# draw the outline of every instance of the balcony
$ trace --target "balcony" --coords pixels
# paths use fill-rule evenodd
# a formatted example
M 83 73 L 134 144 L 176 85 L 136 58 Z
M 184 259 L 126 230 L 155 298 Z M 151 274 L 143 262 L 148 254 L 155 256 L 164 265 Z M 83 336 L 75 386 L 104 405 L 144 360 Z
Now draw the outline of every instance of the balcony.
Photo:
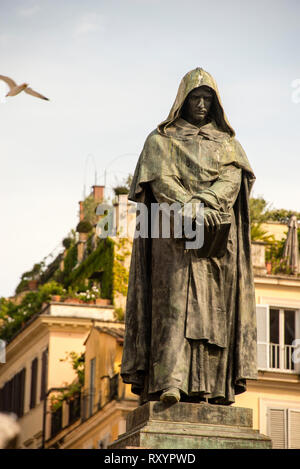
M 279 344 L 269 343 L 269 367 L 273 369 L 290 370 L 295 370 L 295 366 L 293 360 L 293 353 L 297 346 L 290 345 L 286 345 L 282 346 Z
M 52 438 L 60 432 L 62 428 L 62 407 L 51 413 L 51 438 Z
M 95 388 L 85 390 L 82 395 L 81 406 L 81 416 L 82 420 L 86 420 L 99 410 L 103 408 L 108 402 L 119 399 L 119 392 L 121 387 L 119 381 L 119 374 L 115 374 L 113 377 L 105 376 L 102 378 L 103 384 L 100 390 L 97 395 Z
M 113 377 L 106 376 L 102 378 L 103 384 L 100 391 L 98 391 L 94 388 L 86 389 L 80 393 L 75 394 L 68 401 L 64 401 L 61 407 L 54 411 L 47 412 L 47 415 L 50 419 L 47 434 L 49 435 L 48 440 L 53 438 L 66 428 L 76 422 L 80 423 L 87 420 L 113 400 L 119 400 L 124 398 L 125 385 L 120 383 L 120 379 L 119 374 L 115 374 Z

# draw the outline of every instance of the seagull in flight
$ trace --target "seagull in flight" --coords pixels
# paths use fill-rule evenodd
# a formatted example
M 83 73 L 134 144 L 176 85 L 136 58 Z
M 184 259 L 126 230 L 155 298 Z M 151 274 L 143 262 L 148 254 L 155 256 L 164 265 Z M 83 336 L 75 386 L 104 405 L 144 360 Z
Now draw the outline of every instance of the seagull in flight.
M 9 77 L 4 76 L 0 74 L 0 80 L 2 80 L 9 86 L 10 90 L 6 95 L 6 97 L 10 96 L 14 96 L 18 94 L 23 91 L 24 91 L 28 94 L 39 98 L 45 100 L 49 101 L 50 100 L 46 97 L 30 88 L 28 84 L 26 83 L 20 84 L 22 85 L 17 85 L 15 81 Z

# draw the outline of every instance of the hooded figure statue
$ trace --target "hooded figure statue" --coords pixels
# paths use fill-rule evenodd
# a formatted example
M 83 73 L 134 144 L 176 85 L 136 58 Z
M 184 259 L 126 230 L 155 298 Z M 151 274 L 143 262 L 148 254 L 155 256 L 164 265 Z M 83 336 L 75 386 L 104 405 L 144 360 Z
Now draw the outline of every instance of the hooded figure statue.
M 134 238 L 127 299 L 125 337 L 121 373 L 123 381 L 132 385 L 132 392 L 141 396 L 141 402 L 152 400 L 198 402 L 203 399 L 211 403 L 229 405 L 235 401 L 235 394 L 246 391 L 246 379 L 257 379 L 255 299 L 250 248 L 249 195 L 255 177 L 244 152 L 226 118 L 215 81 L 210 74 L 199 67 L 185 75 L 180 84 L 177 96 L 169 115 L 147 138 L 135 171 L 129 196 L 130 200 L 144 203 L 148 207 L 153 203 L 204 203 L 204 223 L 217 235 L 223 214 L 229 216 L 230 223 L 223 255 L 212 257 L 199 256 L 196 249 L 186 249 L 184 243 L 172 238 Z

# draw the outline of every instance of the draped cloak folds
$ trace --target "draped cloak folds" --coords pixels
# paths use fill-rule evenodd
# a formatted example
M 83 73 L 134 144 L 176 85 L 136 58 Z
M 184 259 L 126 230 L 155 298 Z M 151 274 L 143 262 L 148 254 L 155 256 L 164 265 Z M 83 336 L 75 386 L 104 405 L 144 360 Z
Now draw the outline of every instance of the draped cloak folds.
M 225 256 L 221 257 L 197 258 L 197 250 L 185 248 L 184 243 L 171 238 L 167 239 L 135 238 L 133 244 L 126 309 L 125 336 L 121 372 L 123 382 L 131 384 L 133 393 L 146 395 L 146 399 L 157 399 L 162 390 L 172 386 L 179 388 L 185 400 L 207 397 L 216 403 L 231 404 L 235 400 L 234 395 L 246 390 L 246 379 L 257 379 L 255 301 L 250 246 L 249 195 L 255 177 L 244 152 L 226 118 L 215 81 L 211 76 L 200 67 L 185 75 L 180 84 L 176 99 L 167 119 L 148 136 L 136 168 L 129 196 L 132 201 L 145 203 L 148 208 L 152 202 L 184 203 L 191 202 L 203 202 L 206 207 L 231 215 L 231 223 Z M 214 92 L 213 112 L 209 122 L 199 128 L 185 121 L 179 113 L 189 92 L 200 86 L 209 86 Z

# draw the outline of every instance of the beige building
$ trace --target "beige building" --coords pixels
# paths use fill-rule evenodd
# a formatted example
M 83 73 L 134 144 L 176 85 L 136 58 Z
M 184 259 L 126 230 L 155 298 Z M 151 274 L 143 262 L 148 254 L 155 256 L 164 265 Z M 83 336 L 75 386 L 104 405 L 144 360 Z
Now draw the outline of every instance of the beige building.
M 70 402 L 63 406 L 60 413 L 60 421 L 55 433 L 46 441 L 46 448 L 75 449 L 96 449 L 107 448 L 108 444 L 118 438 L 118 434 L 125 433 L 126 415 L 138 405 L 137 397 L 131 393 L 129 385 L 124 385 L 120 377 L 120 371 L 124 331 L 124 324 L 118 323 L 105 324 L 97 321 L 93 326 L 85 342 L 85 383 L 82 391 L 77 418 L 71 425 L 63 423 L 68 421 Z M 50 412 L 48 416 L 49 420 L 53 417 Z
M 137 397 L 131 393 L 129 386 L 123 384 L 119 374 L 125 323 L 116 321 L 113 306 L 82 305 L 53 302 L 44 308 L 39 316 L 32 319 L 8 345 L 5 364 L 0 364 L 0 400 L 3 411 L 9 405 L 19 417 L 21 428 L 21 448 L 36 448 L 104 448 L 125 431 L 125 415 L 138 405 Z M 267 274 L 265 262 L 265 243 L 254 243 L 252 249 L 256 292 L 258 339 L 258 380 L 247 382 L 247 392 L 237 396 L 235 405 L 253 409 L 253 426 L 262 433 L 271 436 L 274 448 L 300 448 L 300 370 L 298 361 L 300 349 L 297 343 L 300 339 L 300 276 Z M 56 388 L 63 388 L 74 380 L 75 374 L 69 361 L 60 361 L 71 351 L 78 353 L 85 352 L 85 382 L 81 393 L 63 401 L 61 406 L 54 411 L 51 407 L 51 395 L 60 393 Z M 130 256 L 124 255 L 130 247 L 124 242 L 119 243 L 117 252 L 128 270 Z M 275 223 L 274 234 L 280 240 L 287 230 L 287 226 Z M 124 295 L 121 288 L 116 307 L 124 307 Z M 272 234 L 272 226 L 268 223 L 268 231 Z
M 84 342 L 89 333 L 94 321 L 97 320 L 108 326 L 113 322 L 113 306 L 104 306 L 58 303 L 50 303 L 44 307 L 40 315 L 30 321 L 25 326 L 7 346 L 6 353 L 6 363 L 0 363 L 0 404 L 3 411 L 11 410 L 18 415 L 21 429 L 20 442 L 20 447 L 36 449 L 41 447 L 43 443 L 51 434 L 51 421 L 47 418 L 44 426 L 44 405 L 47 400 L 46 410 L 48 413 L 50 402 L 49 390 L 64 387 L 75 379 L 75 374 L 69 361 L 63 361 L 66 357 L 66 353 L 73 351 L 79 354 L 85 351 Z
M 247 392 L 237 396 L 235 405 L 253 408 L 254 428 L 259 429 L 261 433 L 269 435 L 272 439 L 274 448 L 300 448 L 300 276 L 290 275 L 270 275 L 266 273 L 265 267 L 262 262 L 264 258 L 264 244 L 254 245 L 255 257 L 255 286 L 257 309 L 258 355 L 258 380 L 247 382 Z M 286 225 L 275 224 L 277 230 L 275 234 L 287 231 Z M 279 234 L 278 239 L 283 238 Z
M 274 448 L 300 448 L 300 364 L 293 361 L 293 353 L 300 356 L 299 349 L 293 341 L 300 340 L 300 277 L 283 275 L 267 275 L 264 263 L 259 265 L 259 260 L 265 259 L 261 252 L 255 258 L 255 286 L 257 309 L 258 343 L 258 380 L 247 382 L 247 392 L 236 396 L 236 406 L 253 408 L 253 427 L 262 433 L 271 436 Z M 86 379 L 84 392 L 87 397 L 89 416 L 87 420 L 79 420 L 72 431 L 66 434 L 62 432 L 47 443 L 49 447 L 74 448 L 93 448 L 106 447 L 108 443 L 116 439 L 119 434 L 125 431 L 125 414 L 137 405 L 136 397 L 130 393 L 128 386 L 123 384 L 118 373 L 120 368 L 123 338 L 123 327 L 116 325 L 114 329 L 95 324 L 86 342 Z M 254 249 L 264 250 L 264 244 L 258 244 Z

